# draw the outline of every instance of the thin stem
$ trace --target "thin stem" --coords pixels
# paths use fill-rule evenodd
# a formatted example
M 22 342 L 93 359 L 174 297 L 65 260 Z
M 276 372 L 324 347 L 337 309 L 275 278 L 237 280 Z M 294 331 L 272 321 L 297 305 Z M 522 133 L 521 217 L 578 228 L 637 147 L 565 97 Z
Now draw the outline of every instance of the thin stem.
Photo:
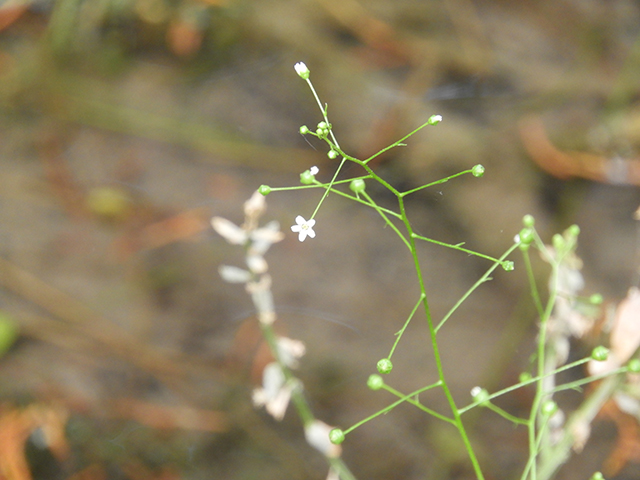
M 421 294 L 418 301 L 412 310 L 410 314 L 402 328 L 396 333 L 396 339 L 389 353 L 388 357 L 390 360 L 401 338 L 420 305 L 421 305 L 424 299 L 424 294 Z
M 436 185 L 445 183 L 452 179 L 472 172 L 474 170 L 470 169 L 452 175 L 448 177 L 429 183 L 401 193 L 401 196 L 405 196 L 416 192 Z
M 313 219 L 330 191 L 331 191 L 334 183 L 346 160 L 344 156 L 340 164 L 336 170 L 332 179 L 329 183 L 324 193 L 310 218 Z
M 537 310 L 540 317 L 542 317 L 544 313 L 544 308 L 541 301 L 530 258 L 528 249 L 525 251 L 523 251 L 523 257 L 527 274 L 528 279 L 531 291 L 531 295 Z
M 499 262 L 501 261 L 490 256 L 461 247 L 464 243 L 454 245 L 439 241 L 426 237 L 417 234 L 413 234 L 414 238 L 442 246 L 448 248 L 461 251 L 466 253 L 472 255 L 489 260 L 493 262 Z
M 400 212 L 403 218 L 411 246 L 411 251 L 414 262 L 416 273 L 422 294 L 424 295 L 423 304 L 431 340 L 435 362 L 439 378 L 442 383 L 442 389 L 454 417 L 453 420 L 456 426 L 467 451 L 475 473 L 478 480 L 483 480 L 484 478 L 481 468 L 469 439 L 454 399 L 446 381 L 438 344 L 436 330 L 433 323 L 421 268 L 417 252 L 413 230 L 407 216 L 403 197 L 397 194 Z
M 450 317 L 469 296 L 482 284 L 489 280 L 490 280 L 490 274 L 514 251 L 518 244 L 515 244 L 507 250 L 499 259 L 495 260 L 495 262 L 479 280 L 475 282 L 473 286 L 460 298 L 443 318 L 435 329 L 436 334 Z
M 379 151 L 362 162 L 366 164 L 375 158 L 387 151 L 398 146 L 402 145 L 402 142 L 424 128 L 430 124 L 428 121 L 420 126 L 410 133 L 406 135 L 399 140 L 384 148 Z
M 371 207 L 375 209 L 389 227 L 396 233 L 409 249 L 412 249 L 409 243 L 405 237 L 402 233 L 387 217 L 383 211 L 373 200 L 366 192 L 361 192 L 361 195 L 363 195 L 369 203 Z
M 357 428 L 379 416 L 387 413 L 402 403 L 407 402 L 417 406 L 424 407 L 423 410 L 429 410 L 429 413 L 443 420 L 451 422 L 452 420 L 426 408 L 414 400 L 412 398 L 423 392 L 442 385 L 440 381 L 434 383 L 419 389 L 409 394 L 404 395 L 383 383 L 383 388 L 391 393 L 401 398 L 386 407 L 358 422 L 352 426 L 342 431 L 346 435 Z

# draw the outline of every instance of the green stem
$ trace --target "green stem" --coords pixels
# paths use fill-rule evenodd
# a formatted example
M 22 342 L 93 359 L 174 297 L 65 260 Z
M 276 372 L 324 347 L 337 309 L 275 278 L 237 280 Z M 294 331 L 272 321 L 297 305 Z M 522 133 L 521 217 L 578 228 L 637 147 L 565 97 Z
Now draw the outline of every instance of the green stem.
M 423 304 L 426 317 L 432 345 L 435 362 L 439 378 L 442 384 L 442 389 L 453 415 L 453 420 L 464 444 L 478 480 L 483 480 L 484 478 L 481 468 L 467 434 L 455 401 L 446 381 L 438 344 L 437 339 L 437 333 L 433 323 L 421 268 L 417 252 L 413 230 L 407 216 L 403 197 L 397 194 L 399 206 L 399 210 L 402 216 L 408 234 L 411 247 L 411 252 L 413 259 L 420 290 L 423 295 Z
M 450 317 L 469 296 L 482 284 L 489 280 L 490 275 L 515 249 L 519 245 L 515 244 L 507 250 L 500 258 L 495 260 L 495 262 L 479 280 L 475 282 L 473 286 L 461 297 L 444 317 L 435 329 L 436 334 Z

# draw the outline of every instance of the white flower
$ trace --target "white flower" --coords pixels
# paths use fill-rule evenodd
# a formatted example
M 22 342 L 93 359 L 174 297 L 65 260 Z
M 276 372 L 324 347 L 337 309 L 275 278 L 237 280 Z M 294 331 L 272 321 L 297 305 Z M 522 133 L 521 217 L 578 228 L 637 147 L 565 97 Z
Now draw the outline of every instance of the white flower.
M 248 219 L 257 220 L 264 212 L 266 208 L 266 201 L 264 196 L 257 191 L 255 191 L 250 199 L 244 203 L 244 209 L 245 215 Z
M 305 80 L 309 78 L 310 72 L 308 68 L 305 63 L 301 62 L 299 62 L 294 65 L 294 68 L 298 75 Z
M 299 363 L 298 359 L 304 355 L 306 348 L 303 342 L 285 337 L 278 337 L 277 343 L 279 359 L 286 365 L 291 368 L 297 368 Z
M 327 457 L 331 458 L 335 458 L 339 457 L 341 453 L 341 446 L 330 442 L 329 433 L 334 428 L 319 420 L 315 420 L 305 426 L 305 437 L 308 443 Z
M 244 245 L 248 239 L 247 232 L 243 229 L 237 226 L 227 219 L 220 217 L 213 217 L 211 221 L 213 229 L 231 244 L 240 245 Z
M 316 175 L 319 173 L 319 168 L 316 166 L 312 166 L 309 171 L 310 171 L 311 175 L 315 176 Z
M 289 403 L 293 386 L 292 382 L 287 382 L 285 376 L 280 367 L 275 361 L 266 366 L 263 372 L 263 387 L 254 390 L 252 398 L 255 407 L 265 406 L 266 411 L 270 414 L 277 420 L 282 420 Z
M 218 270 L 222 278 L 226 281 L 230 283 L 245 283 L 249 282 L 253 278 L 250 272 L 237 267 L 225 265 L 221 265 Z
M 291 230 L 299 234 L 299 241 L 303 242 L 306 238 L 308 236 L 314 239 L 316 235 L 313 227 L 316 222 L 314 219 L 306 220 L 302 216 L 298 215 L 295 220 L 296 224 L 291 227 Z

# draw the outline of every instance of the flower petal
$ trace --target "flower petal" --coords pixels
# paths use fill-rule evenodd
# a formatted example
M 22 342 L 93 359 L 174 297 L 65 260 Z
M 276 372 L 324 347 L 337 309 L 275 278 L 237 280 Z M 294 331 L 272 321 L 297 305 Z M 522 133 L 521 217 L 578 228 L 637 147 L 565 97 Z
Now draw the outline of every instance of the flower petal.
M 221 265 L 218 270 L 222 278 L 226 281 L 230 283 L 246 283 L 250 281 L 252 277 L 251 273 L 245 270 L 233 266 Z
M 244 230 L 225 218 L 219 217 L 212 217 L 211 224 L 215 231 L 228 241 L 229 243 L 237 245 L 243 245 L 247 240 L 247 234 Z

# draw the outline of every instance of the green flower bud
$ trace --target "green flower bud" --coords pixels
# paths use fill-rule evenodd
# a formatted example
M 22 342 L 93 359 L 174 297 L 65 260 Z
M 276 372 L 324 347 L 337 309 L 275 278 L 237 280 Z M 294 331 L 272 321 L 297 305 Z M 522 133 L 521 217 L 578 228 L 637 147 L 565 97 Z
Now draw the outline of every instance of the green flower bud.
M 382 374 L 388 374 L 392 371 L 393 365 L 389 358 L 383 358 L 377 362 L 377 370 Z
M 523 372 L 519 375 L 519 379 L 520 383 L 524 383 L 529 381 L 533 378 L 532 377 L 531 373 L 527 372 Z
M 556 252 L 560 252 L 564 250 L 566 244 L 565 240 L 562 235 L 558 234 L 554 234 L 552 238 L 552 244 L 556 251 Z
M 600 294 L 594 294 L 589 297 L 589 302 L 593 305 L 601 305 L 603 302 L 603 296 Z
M 355 179 L 350 182 L 350 186 L 349 187 L 354 193 L 358 194 L 364 192 L 366 188 L 366 184 L 364 180 L 362 179 Z
M 593 349 L 591 354 L 591 358 L 597 361 L 603 361 L 607 360 L 609 353 L 609 349 L 603 346 L 598 346 Z
M 300 181 L 302 184 L 309 185 L 313 183 L 315 179 L 315 176 L 309 171 L 311 170 L 307 170 L 300 174 Z
M 318 129 L 324 130 L 328 129 L 328 124 L 326 122 L 322 121 L 318 123 L 317 126 Z
M 551 416 L 556 413 L 558 409 L 558 405 L 552 400 L 547 400 L 542 404 L 541 408 L 541 412 L 546 416 Z
M 528 214 L 523 217 L 523 225 L 528 228 L 533 228 L 535 223 L 535 220 L 533 216 L 529 214 Z
M 336 444 L 341 444 L 345 439 L 345 435 L 342 429 L 338 428 L 333 428 L 329 433 L 329 438 L 331 442 L 332 443 L 338 445 Z
M 321 138 L 325 137 L 327 134 L 325 129 L 317 128 L 316 131 L 316 135 Z
M 568 234 L 575 239 L 579 234 L 580 232 L 580 228 L 579 226 L 574 224 L 575 225 L 571 225 L 568 230 Z
M 432 115 L 427 122 L 430 125 L 435 125 L 441 122 L 442 120 L 442 116 L 440 115 Z
M 598 471 L 599 472 L 595 472 L 590 479 L 591 480 L 605 480 L 605 478 L 602 473 Z
M 634 373 L 640 373 L 640 359 L 638 359 L 634 358 L 629 361 L 627 365 L 629 372 Z
M 477 164 L 472 168 L 471 172 L 473 176 L 479 178 L 483 176 L 485 172 L 485 168 L 482 164 Z
M 525 227 L 520 231 L 519 236 L 520 243 L 524 245 L 529 245 L 533 242 L 534 238 L 534 232 L 532 228 L 529 228 Z
M 515 267 L 513 261 L 503 261 L 501 265 L 504 270 L 510 272 L 508 271 L 513 271 Z
M 379 375 L 375 374 L 371 374 L 368 379 L 367 384 L 368 388 L 375 391 L 380 389 L 384 385 L 384 381 L 382 377 Z
M 271 191 L 271 187 L 263 184 L 259 187 L 258 192 L 264 196 L 267 196 Z
M 305 125 L 302 125 L 299 129 L 300 134 L 305 135 L 309 133 L 310 132 L 309 128 Z
M 489 394 L 487 390 L 476 385 L 470 392 L 474 402 L 479 402 L 479 406 L 486 406 L 489 402 Z
M 328 151 L 327 156 L 332 160 L 338 157 L 339 155 L 340 154 L 336 151 L 332 149 Z

